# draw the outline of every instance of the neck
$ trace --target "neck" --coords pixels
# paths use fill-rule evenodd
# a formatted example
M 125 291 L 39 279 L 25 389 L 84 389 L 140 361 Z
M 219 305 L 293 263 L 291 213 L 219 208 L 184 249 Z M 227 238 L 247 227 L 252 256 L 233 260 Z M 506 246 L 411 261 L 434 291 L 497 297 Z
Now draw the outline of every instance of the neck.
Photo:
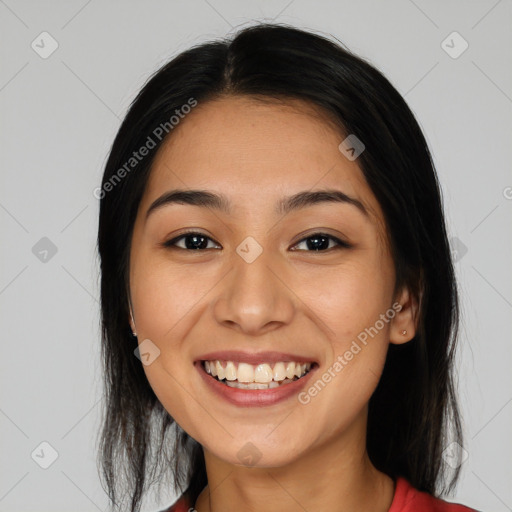
M 372 465 L 365 448 L 365 431 L 355 424 L 352 429 L 353 435 L 347 432 L 335 439 L 313 448 L 285 466 L 275 467 L 247 467 L 230 464 L 204 449 L 208 485 L 199 496 L 195 505 L 197 512 L 212 512 L 242 510 L 247 511 L 284 512 L 302 510 L 329 510 L 333 512 L 360 512 L 364 510 L 375 512 L 388 512 L 394 495 L 394 484 L 391 478 L 380 472 Z

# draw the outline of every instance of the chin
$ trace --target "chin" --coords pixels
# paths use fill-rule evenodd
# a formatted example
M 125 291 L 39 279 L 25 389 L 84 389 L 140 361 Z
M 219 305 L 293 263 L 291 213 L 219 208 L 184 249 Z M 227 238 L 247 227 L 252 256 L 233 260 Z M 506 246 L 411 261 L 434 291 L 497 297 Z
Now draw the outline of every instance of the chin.
M 265 468 L 286 466 L 298 459 L 303 448 L 299 448 L 296 437 L 292 443 L 285 443 L 284 439 L 271 438 L 265 433 L 260 435 L 244 436 L 236 439 L 232 439 L 228 445 L 230 451 L 226 450 L 226 445 L 215 444 L 207 449 L 218 458 L 229 464 L 240 466 Z

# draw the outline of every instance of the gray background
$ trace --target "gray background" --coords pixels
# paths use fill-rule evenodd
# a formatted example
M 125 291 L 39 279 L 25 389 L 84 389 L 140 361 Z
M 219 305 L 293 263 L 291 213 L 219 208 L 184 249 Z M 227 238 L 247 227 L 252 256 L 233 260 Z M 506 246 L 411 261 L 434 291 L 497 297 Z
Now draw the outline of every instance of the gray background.
M 499 512 L 512 510 L 512 405 L 511 280 L 512 242 L 510 226 L 512 203 L 511 147 L 512 103 L 512 6 L 510 0 L 453 1 L 449 2 L 417 0 L 316 1 L 290 0 L 240 2 L 225 0 L 99 2 L 79 0 L 65 2 L 0 0 L 1 52 L 0 91 L 1 167 L 0 206 L 1 242 L 0 304 L 2 345 L 0 411 L 0 511 L 77 511 L 105 510 L 107 503 L 96 472 L 96 433 L 100 424 L 101 376 L 99 353 L 98 265 L 95 252 L 98 204 L 92 192 L 99 184 L 106 155 L 128 105 L 151 72 L 181 50 L 260 19 L 275 20 L 333 35 L 381 69 L 407 100 L 422 125 L 434 155 L 444 193 L 449 229 L 458 258 L 457 269 L 462 296 L 463 322 L 459 360 L 459 387 L 465 423 L 467 459 L 462 466 L 462 478 L 454 499 L 479 509 Z M 34 40 L 39 52 L 51 50 L 51 41 L 42 32 L 47 30 L 60 46 L 46 59 L 30 47 Z M 144 510 L 156 510 L 174 499 L 170 493 L 159 502 L 148 499 Z M 456 36 L 445 39 L 456 30 L 470 46 L 456 58 L 464 43 Z M 39 466 L 52 462 L 52 449 L 40 443 L 47 441 L 59 456 L 46 470 Z

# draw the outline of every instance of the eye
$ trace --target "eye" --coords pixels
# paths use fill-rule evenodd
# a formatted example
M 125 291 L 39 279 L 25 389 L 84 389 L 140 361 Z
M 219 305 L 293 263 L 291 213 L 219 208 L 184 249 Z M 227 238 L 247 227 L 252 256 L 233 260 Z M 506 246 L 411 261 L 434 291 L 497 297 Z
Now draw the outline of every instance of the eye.
M 312 251 L 317 252 L 326 252 L 330 249 L 351 248 L 350 244 L 339 239 L 335 237 L 328 235 L 324 233 L 315 233 L 307 237 L 302 240 L 297 244 L 293 247 L 296 247 L 304 243 L 310 253 Z M 331 240 L 335 243 L 334 247 L 330 245 Z
M 201 250 L 210 249 L 213 247 L 208 247 L 208 241 L 213 241 L 210 237 L 198 232 L 186 232 L 175 238 L 170 240 L 163 243 L 163 246 L 169 248 L 177 248 L 187 250 Z M 183 240 L 185 246 L 177 244 Z
M 208 247 L 208 242 L 214 242 L 211 238 L 199 232 L 186 232 L 179 236 L 165 242 L 161 245 L 168 248 L 177 248 L 185 250 L 203 250 L 215 248 L 216 247 Z M 293 247 L 297 247 L 302 244 L 306 244 L 306 252 L 325 252 L 331 249 L 350 248 L 351 245 L 335 237 L 322 233 L 315 233 L 305 238 Z M 300 250 L 304 251 L 304 249 L 291 249 L 294 250 Z M 330 244 L 334 241 L 334 247 Z

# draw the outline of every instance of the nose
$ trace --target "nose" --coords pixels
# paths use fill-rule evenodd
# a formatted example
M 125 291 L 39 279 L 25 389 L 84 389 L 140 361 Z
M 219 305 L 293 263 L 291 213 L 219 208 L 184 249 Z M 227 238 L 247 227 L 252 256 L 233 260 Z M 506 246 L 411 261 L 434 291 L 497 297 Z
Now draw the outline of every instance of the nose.
M 257 336 L 272 331 L 290 323 L 296 310 L 293 300 L 294 294 L 283 278 L 283 272 L 270 262 L 264 251 L 255 261 L 249 263 L 235 253 L 234 258 L 233 271 L 228 273 L 223 281 L 221 290 L 213 309 L 215 318 L 218 323 L 248 335 Z

